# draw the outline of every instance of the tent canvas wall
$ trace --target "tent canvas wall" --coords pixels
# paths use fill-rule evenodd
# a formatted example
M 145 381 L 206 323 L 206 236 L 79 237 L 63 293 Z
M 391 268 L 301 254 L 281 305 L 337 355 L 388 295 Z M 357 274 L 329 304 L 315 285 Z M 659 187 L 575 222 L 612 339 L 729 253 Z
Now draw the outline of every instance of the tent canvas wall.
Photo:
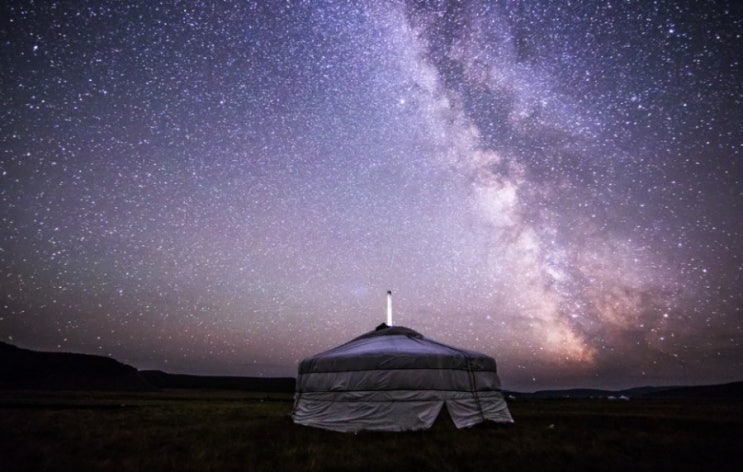
M 505 423 L 513 422 L 502 394 L 495 360 L 490 356 L 453 347 L 430 340 L 410 328 L 386 326 L 356 338 L 345 344 L 305 359 L 300 362 L 292 417 L 295 423 L 343 432 L 366 430 L 391 431 L 430 429 L 445 404 L 456 428 L 464 428 L 486 421 Z

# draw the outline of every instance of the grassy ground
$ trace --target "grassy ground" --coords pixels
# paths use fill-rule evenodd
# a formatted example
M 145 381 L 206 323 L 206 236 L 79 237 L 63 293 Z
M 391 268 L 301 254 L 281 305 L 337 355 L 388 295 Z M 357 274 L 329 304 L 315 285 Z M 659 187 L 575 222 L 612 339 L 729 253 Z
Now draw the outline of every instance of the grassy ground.
M 72 393 L 0 392 L 0 469 L 5 471 L 26 470 L 236 470 L 255 471 L 410 470 L 443 471 L 516 470 L 740 470 L 743 458 L 743 402 L 711 402 L 633 400 L 628 402 L 600 400 L 513 400 L 508 403 L 517 424 L 456 430 L 450 422 L 440 420 L 431 430 L 422 432 L 341 434 L 297 426 L 290 421 L 291 397 L 229 392 L 166 391 L 153 393 Z

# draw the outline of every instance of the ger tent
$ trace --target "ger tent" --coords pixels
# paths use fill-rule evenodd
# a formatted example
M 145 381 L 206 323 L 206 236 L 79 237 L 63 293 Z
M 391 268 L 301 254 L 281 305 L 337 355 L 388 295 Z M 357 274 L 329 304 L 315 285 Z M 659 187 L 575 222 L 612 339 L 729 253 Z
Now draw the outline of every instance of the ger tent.
M 298 424 L 344 432 L 364 430 L 391 431 L 418 430 L 430 428 L 438 416 L 444 404 L 457 428 L 469 427 L 485 421 L 500 423 L 513 422 L 502 393 L 495 360 L 490 356 L 449 346 L 426 338 L 410 328 L 382 326 L 376 330 L 360 336 L 347 343 L 303 360 L 299 366 L 292 419 Z

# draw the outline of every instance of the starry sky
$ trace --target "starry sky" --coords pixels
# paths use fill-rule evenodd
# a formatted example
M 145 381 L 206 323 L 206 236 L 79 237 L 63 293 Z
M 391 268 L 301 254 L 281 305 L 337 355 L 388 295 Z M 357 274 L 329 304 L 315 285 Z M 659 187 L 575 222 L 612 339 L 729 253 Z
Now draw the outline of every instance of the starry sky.
M 435 340 L 495 355 L 505 389 L 593 386 L 599 388 L 740 381 L 743 370 L 743 245 L 741 5 L 732 1 L 140 1 L 8 1 L 0 8 L 0 339 L 26 348 L 105 354 L 140 368 L 213 375 L 295 375 L 298 361 L 366 332 L 386 319 L 386 290 L 393 290 L 393 321 Z

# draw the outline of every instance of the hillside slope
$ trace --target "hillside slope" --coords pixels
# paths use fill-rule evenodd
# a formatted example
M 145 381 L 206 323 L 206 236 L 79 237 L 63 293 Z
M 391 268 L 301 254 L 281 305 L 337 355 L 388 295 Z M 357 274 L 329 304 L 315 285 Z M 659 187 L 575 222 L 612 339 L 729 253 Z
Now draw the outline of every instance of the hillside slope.
M 0 342 L 0 388 L 11 389 L 97 390 L 143 390 L 152 388 L 150 384 L 143 378 L 135 368 L 107 357 L 85 354 L 32 351 Z

